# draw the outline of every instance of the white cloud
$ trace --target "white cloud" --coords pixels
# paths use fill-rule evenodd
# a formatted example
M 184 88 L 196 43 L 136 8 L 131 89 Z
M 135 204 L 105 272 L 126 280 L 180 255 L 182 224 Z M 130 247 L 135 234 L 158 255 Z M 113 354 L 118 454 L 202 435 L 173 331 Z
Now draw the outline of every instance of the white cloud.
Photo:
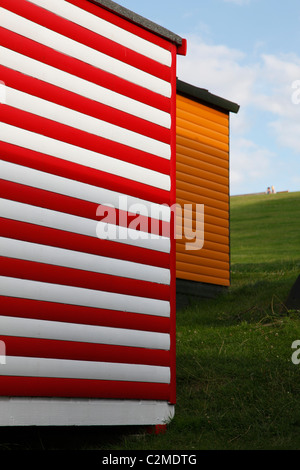
M 279 57 L 272 55 L 262 55 L 260 69 L 260 91 L 262 92 L 254 97 L 255 102 L 257 107 L 263 109 L 283 118 L 294 119 L 299 119 L 298 110 L 292 98 L 296 91 L 293 87 L 294 82 L 300 79 L 300 58 L 294 55 L 283 55 Z
M 285 147 L 291 149 L 294 153 L 299 155 L 300 151 L 300 142 L 299 138 L 300 134 L 300 122 L 292 122 L 287 119 L 282 119 L 284 120 L 279 120 L 268 123 L 270 128 L 276 137 L 277 141 L 280 146 Z
M 247 105 L 253 94 L 253 87 L 257 78 L 258 72 L 255 65 L 244 64 L 245 54 L 236 49 L 231 49 L 223 45 L 215 45 L 207 44 L 198 36 L 187 36 L 188 46 L 188 53 L 186 57 L 179 57 L 178 64 L 178 74 L 179 78 L 201 88 L 205 88 L 212 92 L 232 101 L 237 102 L 241 105 Z
M 296 97 L 295 92 L 300 97 L 299 90 L 292 87 L 300 78 L 300 58 L 294 55 L 288 55 L 277 57 L 273 55 L 265 55 L 261 57 L 263 61 L 262 73 L 262 77 L 265 82 L 265 92 L 256 103 L 257 107 L 270 112 L 270 119 L 267 125 L 272 132 L 275 139 L 281 146 L 286 147 L 296 152 L 300 153 L 300 143 L 299 139 L 300 131 L 300 101 L 292 98 Z
M 232 49 L 224 45 L 209 44 L 196 35 L 192 36 L 187 35 L 188 45 L 188 55 L 178 60 L 178 77 L 182 80 L 208 90 L 212 93 L 237 103 L 241 106 L 238 115 L 231 114 L 231 185 L 234 193 L 241 191 L 243 186 L 249 183 L 263 185 L 263 191 L 266 185 L 271 184 L 267 181 L 269 173 L 274 175 L 275 169 L 281 166 L 285 148 L 300 153 L 300 57 L 294 54 L 278 55 L 262 54 L 256 57 L 255 62 L 250 63 L 245 55 L 239 49 Z M 267 142 L 262 149 L 258 143 L 258 134 L 264 134 L 270 139 L 270 149 Z M 294 83 L 299 80 L 299 89 L 292 88 Z M 292 98 L 297 91 L 298 105 Z
M 223 45 L 206 44 L 200 36 L 187 36 L 188 44 L 188 53 L 186 57 L 178 57 L 178 74 L 179 78 L 201 88 L 205 88 L 213 93 L 240 104 L 241 110 L 250 107 L 265 111 L 276 117 L 299 120 L 300 102 L 297 107 L 292 99 L 296 92 L 300 101 L 300 90 L 293 89 L 293 85 L 298 79 L 300 87 L 300 57 L 292 54 L 278 56 L 265 54 L 261 54 L 256 62 L 247 62 L 247 58 L 244 53 L 237 49 L 232 49 Z
M 272 174 L 272 163 L 275 156 L 271 151 L 265 148 L 262 148 L 252 141 L 245 138 L 232 138 L 231 145 L 231 194 L 244 193 L 244 187 L 254 187 L 254 185 L 260 184 L 262 192 L 268 185 L 270 185 L 269 180 Z

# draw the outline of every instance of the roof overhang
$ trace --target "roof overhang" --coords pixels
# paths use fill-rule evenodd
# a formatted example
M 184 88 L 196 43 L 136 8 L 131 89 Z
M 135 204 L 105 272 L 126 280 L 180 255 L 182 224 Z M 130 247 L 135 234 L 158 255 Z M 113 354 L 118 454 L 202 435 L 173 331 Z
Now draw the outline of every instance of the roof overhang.
M 238 113 L 240 106 L 235 103 L 213 94 L 208 91 L 208 90 L 194 86 L 178 79 L 177 80 L 177 92 L 182 95 L 189 97 L 201 103 L 208 104 L 221 110 L 227 112 Z

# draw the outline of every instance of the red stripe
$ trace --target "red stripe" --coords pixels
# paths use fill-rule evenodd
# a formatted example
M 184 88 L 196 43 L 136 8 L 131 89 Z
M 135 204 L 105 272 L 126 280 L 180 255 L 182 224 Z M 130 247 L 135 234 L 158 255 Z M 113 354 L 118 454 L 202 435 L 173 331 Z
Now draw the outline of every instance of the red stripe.
M 1 0 L 1 6 L 29 20 L 89 47 L 146 72 L 157 77 L 170 82 L 171 78 L 171 72 L 170 68 L 113 41 L 105 37 L 95 33 L 83 27 L 40 7 L 23 0 Z
M 149 399 L 169 399 L 170 395 L 170 387 L 163 384 L 154 384 L 155 389 L 152 384 L 138 384 L 134 383 L 114 382 L 101 381 L 101 386 L 99 390 L 93 383 L 93 387 L 90 389 L 93 393 L 97 392 L 97 396 L 102 397 L 102 396 L 112 398 L 115 396 L 117 398 L 138 398 L 142 399 L 148 398 L 145 396 L 140 396 L 143 394 L 149 394 L 148 396 Z M 30 388 L 33 382 L 35 383 L 33 384 L 39 388 L 34 391 L 38 394 L 34 395 L 39 397 L 41 388 L 44 388 L 46 395 L 44 396 L 57 396 L 55 391 L 59 389 L 59 384 L 64 383 L 63 388 L 64 396 L 75 396 L 70 394 L 74 393 L 75 388 L 77 393 L 80 384 L 84 384 L 82 389 L 78 396 L 89 396 L 90 391 L 86 389 L 86 383 L 97 382 L 97 385 L 99 385 L 99 381 L 89 381 L 61 379 L 46 379 L 47 384 L 45 386 L 45 380 L 41 379 L 29 378 L 11 378 L 7 378 L 8 380 L 7 382 L 4 377 L 5 384 L 10 386 L 10 392 L 6 391 L 5 395 L 12 395 L 17 396 L 20 392 L 15 387 L 16 395 L 14 395 L 11 385 L 17 384 L 16 383 L 15 379 L 19 380 L 18 385 L 19 387 L 20 379 L 24 386 L 21 392 L 23 392 L 26 385 Z M 137 390 L 135 397 L 132 394 L 132 389 Z M 24 301 L 19 299 L 20 305 L 24 305 Z M 3 391 L 2 382 L 1 378 L 1 392 Z M 136 90 L 134 90 L 134 97 L 136 97 Z M 37 305 L 41 305 L 44 303 L 38 302 Z M 110 316 L 108 315 L 113 312 L 108 312 L 106 317 Z M 78 388 L 74 387 L 75 382 L 78 386 Z M 116 324 L 118 326 L 121 324 L 117 321 Z M 31 390 L 30 396 L 34 396 Z M 140 315 L 140 317 L 144 317 L 144 315 Z M 121 19 L 117 18 L 118 22 Z M 163 393 L 166 396 L 162 397 Z M 133 87 L 132 89 L 132 90 L 137 87 Z M 112 15 L 113 18 L 116 15 Z M 99 309 L 94 309 L 97 311 Z M 153 101 L 150 103 L 153 104 Z M 163 385 L 163 388 L 160 386 Z M 159 393 L 158 390 L 158 386 L 159 388 Z M 98 10 L 100 9 L 96 7 Z M 127 24 L 127 20 L 125 23 Z M 73 309 L 73 307 L 69 307 Z
M 122 244 L 107 240 L 103 240 L 83 235 L 76 234 L 69 232 L 18 221 L 2 218 L 0 216 L 0 236 L 46 245 L 87 253 L 140 263 L 169 269 L 170 255 L 166 253 L 155 252 L 151 250 L 129 245 L 125 247 Z
M 164 300 L 169 300 L 170 292 L 170 287 L 167 285 L 163 285 L 151 282 L 104 274 L 91 272 L 83 270 L 51 265 L 44 263 L 29 261 L 0 256 L 0 275 L 35 281 L 82 288 L 134 296 Z
M 131 180 L 87 167 L 71 162 L 27 149 L 0 141 L 0 159 L 25 166 L 59 176 L 99 187 L 142 199 L 159 204 L 170 204 L 170 192 L 151 187 L 137 182 L 133 183 Z
M 6 348 L 6 356 L 34 357 L 89 361 L 152 365 L 159 366 L 169 366 L 169 352 L 161 350 L 100 344 L 71 341 L 53 340 L 46 339 L 5 336 L 0 335 L 0 340 L 4 341 Z
M 0 65 L 0 76 L 5 85 L 40 98 L 74 110 L 79 112 L 105 121 L 118 126 L 146 136 L 167 143 L 170 141 L 170 130 L 124 112 L 118 110 L 95 101 L 47 83 Z
M 39 189 L 0 179 L 0 197 L 11 200 L 36 206 L 93 220 L 104 220 L 107 216 L 106 210 L 109 210 L 105 204 L 109 204 L 109 200 L 102 204 L 98 204 L 44 190 Z M 113 223 L 119 226 L 131 228 L 151 234 L 169 236 L 170 224 L 166 222 L 156 221 L 148 217 L 130 213 L 122 210 L 114 209 L 114 219 Z
M 162 167 L 169 167 L 169 161 L 165 159 L 153 155 L 113 141 L 105 138 L 96 136 L 69 126 L 62 124 L 56 122 L 3 104 L 3 113 L 1 117 L 1 121 L 10 125 L 24 129 L 82 148 L 98 153 L 145 168 L 160 172 Z
M 94 398 L 125 399 L 168 400 L 170 393 L 170 388 L 169 384 L 114 381 L 108 381 L 81 379 L 73 379 L 38 377 L 26 377 L 0 376 L 0 396 L 37 397 Z
M 0 27 L 0 41 L 1 45 L 36 60 L 98 85 L 118 93 L 122 90 L 123 95 L 151 106 L 166 112 L 170 111 L 170 99 L 145 88 L 102 70 L 54 50 L 42 45 L 23 36 Z
M 66 0 L 70 3 L 99 17 L 104 19 L 109 22 L 155 44 L 167 50 L 171 50 L 172 44 L 168 41 L 153 33 L 148 31 L 146 26 L 144 27 L 138 26 L 126 19 L 124 19 L 120 16 L 118 14 L 109 12 L 109 6 L 91 5 L 92 0 L 87 1 L 83 0 Z
M 176 250 L 175 227 L 176 223 L 174 211 L 171 211 L 170 238 L 171 243 L 170 258 L 170 272 L 171 276 L 170 289 L 170 311 L 171 327 L 170 331 L 171 351 L 171 387 L 170 402 L 174 404 L 176 403 Z M 176 66 L 173 67 L 172 90 L 172 96 L 171 101 L 172 105 L 171 112 L 172 123 L 171 132 L 171 180 L 171 205 L 176 204 L 176 108 L 177 110 L 176 101 Z M 172 53 L 173 57 L 173 63 L 176 64 L 176 55 L 177 51 L 174 45 Z
M 169 333 L 170 325 L 170 319 L 166 317 L 161 317 L 153 315 L 138 314 L 129 312 L 102 309 L 49 302 L 28 299 L 0 296 L 1 308 L 1 315 L 16 317 L 29 318 L 44 320 L 65 322 L 121 328 L 164 333 Z

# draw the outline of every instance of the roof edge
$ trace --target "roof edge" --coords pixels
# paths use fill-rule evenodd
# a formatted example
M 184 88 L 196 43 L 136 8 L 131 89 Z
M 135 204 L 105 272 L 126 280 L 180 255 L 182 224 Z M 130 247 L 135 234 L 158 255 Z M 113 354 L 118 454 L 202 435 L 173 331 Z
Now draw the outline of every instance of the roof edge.
M 118 4 L 111 0 L 88 0 L 89 2 L 107 9 L 108 10 L 115 13 L 124 18 L 164 38 L 177 45 L 179 48 L 183 46 L 184 41 L 181 37 L 165 28 L 147 19 L 140 15 L 135 13 L 128 9 Z
M 229 112 L 238 113 L 240 106 L 237 104 L 228 100 L 218 96 L 211 93 L 207 90 L 202 88 L 197 87 L 180 80 L 177 77 L 177 91 L 179 93 L 193 98 L 200 102 L 204 102 L 212 105 L 218 108 Z

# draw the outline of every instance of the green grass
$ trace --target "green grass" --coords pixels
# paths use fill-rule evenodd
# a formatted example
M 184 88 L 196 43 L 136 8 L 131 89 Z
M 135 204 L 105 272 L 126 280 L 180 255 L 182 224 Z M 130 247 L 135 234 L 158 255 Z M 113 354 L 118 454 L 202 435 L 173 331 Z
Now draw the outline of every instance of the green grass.
M 227 294 L 212 300 L 203 300 L 177 314 L 177 401 L 175 418 L 168 427 L 166 434 L 158 436 L 141 435 L 120 440 L 113 448 L 140 449 L 184 450 L 249 449 L 300 449 L 300 367 L 293 364 L 291 360 L 293 340 L 300 339 L 300 312 L 289 312 L 285 305 L 289 292 L 300 272 L 300 193 L 237 197 L 231 198 L 231 245 L 232 285 Z
M 233 265 L 249 263 L 256 265 L 259 263 L 283 263 L 300 259 L 300 193 L 285 193 L 276 195 L 248 196 L 231 198 L 231 244 L 232 248 L 231 259 Z
M 68 431 L 68 441 L 65 436 L 65 430 L 55 430 L 54 435 L 49 429 L 33 430 L 37 448 L 69 448 L 117 450 L 211 450 L 300 449 L 300 367 L 291 363 L 292 342 L 300 338 L 300 311 L 288 311 L 285 304 L 290 290 L 300 272 L 300 193 L 237 197 L 231 198 L 231 250 L 232 284 L 227 293 L 215 299 L 203 300 L 177 313 L 177 401 L 175 417 L 163 435 L 150 435 L 140 428 L 73 429 Z

